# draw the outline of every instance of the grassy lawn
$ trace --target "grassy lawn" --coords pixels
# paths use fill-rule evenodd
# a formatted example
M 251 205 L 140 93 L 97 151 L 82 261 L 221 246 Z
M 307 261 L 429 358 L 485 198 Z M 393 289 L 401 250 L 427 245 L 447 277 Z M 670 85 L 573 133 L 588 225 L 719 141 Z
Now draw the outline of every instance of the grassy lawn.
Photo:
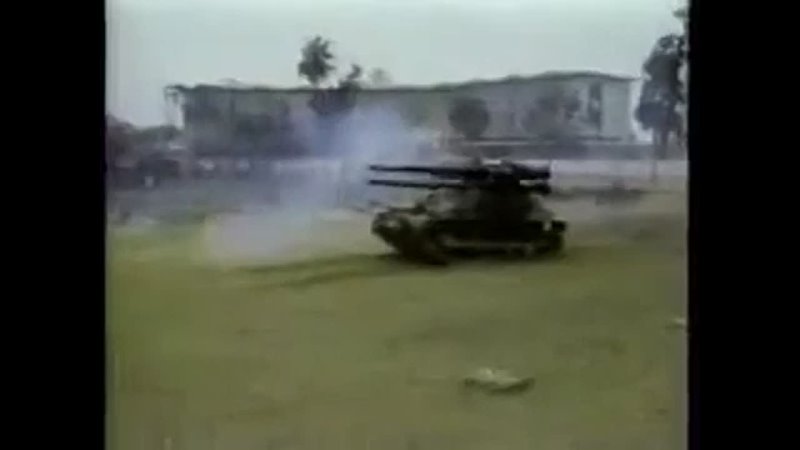
M 442 269 L 421 268 L 370 252 L 336 252 L 292 264 L 250 263 L 247 267 L 212 265 L 203 259 L 203 230 L 185 226 L 143 235 L 110 234 L 108 315 L 109 355 L 109 446 L 113 449 L 603 449 L 683 449 L 685 420 L 685 331 L 669 327 L 673 317 L 685 315 L 685 222 L 676 214 L 652 213 L 645 216 L 594 223 L 576 227 L 567 256 L 546 262 L 469 262 Z M 491 396 L 463 391 L 459 379 L 483 366 L 502 368 L 537 379 L 531 391 L 513 396 Z M 367 233 L 363 228 L 330 230 L 326 239 L 335 240 Z

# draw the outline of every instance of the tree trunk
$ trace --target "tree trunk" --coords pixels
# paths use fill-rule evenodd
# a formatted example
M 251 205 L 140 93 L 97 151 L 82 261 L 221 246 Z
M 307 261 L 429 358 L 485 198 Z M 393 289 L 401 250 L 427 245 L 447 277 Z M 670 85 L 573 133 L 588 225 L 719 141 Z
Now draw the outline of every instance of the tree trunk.
M 670 129 L 666 127 L 658 131 L 659 138 L 658 141 L 656 157 L 659 160 L 663 160 L 668 158 L 669 145 Z
M 658 176 L 658 163 L 660 152 L 660 140 L 661 134 L 655 127 L 652 131 L 652 143 L 651 160 L 650 177 L 650 181 L 653 183 L 657 182 Z
M 683 157 L 689 156 L 687 154 L 687 148 L 685 124 L 682 117 L 678 124 L 677 123 L 675 134 L 676 139 L 678 148 L 680 152 L 680 156 Z

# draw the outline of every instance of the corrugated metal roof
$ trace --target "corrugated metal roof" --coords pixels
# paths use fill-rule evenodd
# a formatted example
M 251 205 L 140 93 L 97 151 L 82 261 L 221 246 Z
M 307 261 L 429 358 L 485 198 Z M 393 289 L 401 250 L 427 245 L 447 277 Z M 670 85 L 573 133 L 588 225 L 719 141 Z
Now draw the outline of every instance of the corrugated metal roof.
M 522 83 L 533 81 L 560 80 L 579 78 L 598 78 L 611 81 L 630 82 L 637 80 L 637 77 L 618 75 L 594 71 L 549 71 L 538 74 L 526 76 L 518 76 L 514 75 L 497 79 L 481 79 L 449 83 L 441 83 L 429 85 L 394 85 L 378 87 L 363 85 L 362 90 L 377 92 L 383 92 L 449 90 L 460 88 L 499 84 Z M 249 85 L 241 83 L 226 83 L 224 84 L 197 84 L 193 86 L 181 85 L 173 85 L 166 88 L 179 91 L 219 90 L 226 91 L 252 91 L 275 92 L 313 92 L 314 88 L 309 86 L 293 87 L 279 87 L 260 85 Z

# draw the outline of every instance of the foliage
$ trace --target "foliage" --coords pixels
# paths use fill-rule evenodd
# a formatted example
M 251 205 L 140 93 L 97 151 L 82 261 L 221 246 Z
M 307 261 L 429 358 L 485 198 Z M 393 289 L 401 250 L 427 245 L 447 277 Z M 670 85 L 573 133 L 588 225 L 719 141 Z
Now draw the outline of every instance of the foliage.
M 363 70 L 361 66 L 357 64 L 352 64 L 350 72 L 346 76 L 345 78 L 339 81 L 339 86 L 343 86 L 358 87 L 360 84 L 360 79 L 363 73 Z
M 448 118 L 452 127 L 462 135 L 469 139 L 476 139 L 481 137 L 488 127 L 490 123 L 490 115 L 486 104 L 483 99 L 472 97 L 461 97 L 454 100 L 451 106 Z
M 686 39 L 684 35 L 670 34 L 660 38 L 643 65 L 645 79 L 635 113 L 635 117 L 645 130 L 652 130 L 654 138 L 653 142 L 658 154 L 662 157 L 669 137 L 672 133 L 681 136 L 683 123 L 679 108 L 686 103 L 685 86 L 681 76 L 682 69 L 687 65 Z
M 355 106 L 356 98 L 357 86 L 351 85 L 344 85 L 333 88 L 316 90 L 309 101 L 309 105 L 319 116 L 328 117 L 338 115 L 349 111 Z
M 320 116 L 325 117 L 335 116 L 350 111 L 355 105 L 357 92 L 360 88 L 360 79 L 363 73 L 362 67 L 356 64 L 352 65 L 349 73 L 343 78 L 339 80 L 336 86 L 328 88 L 321 88 L 321 84 L 330 77 L 337 67 L 332 63 L 334 56 L 330 49 L 331 41 L 317 36 L 306 44 L 302 51 L 301 61 L 298 65 L 298 73 L 310 83 L 315 89 L 308 106 Z
M 684 6 L 677 9 L 673 12 L 673 16 L 680 20 L 684 23 L 684 25 L 688 24 L 689 15 L 688 6 Z
M 118 154 L 126 153 L 142 147 L 152 147 L 162 143 L 167 142 L 178 137 L 180 132 L 176 127 L 169 125 L 161 125 L 139 128 L 119 120 L 109 115 L 106 119 L 106 141 L 107 151 Z
M 331 41 L 323 38 L 318 35 L 306 43 L 301 52 L 301 60 L 297 66 L 298 74 L 309 82 L 312 86 L 316 87 L 326 80 L 335 69 L 335 66 L 331 63 L 334 57 L 330 49 Z
M 377 86 L 379 87 L 391 85 L 392 81 L 390 74 L 384 69 L 380 68 L 374 68 L 369 74 L 369 83 L 373 86 Z
M 106 118 L 105 147 L 105 156 L 108 167 L 113 168 L 120 157 L 129 153 L 132 149 L 131 133 L 134 128 L 130 125 L 123 122 L 109 115 Z
M 131 133 L 132 140 L 138 145 L 143 145 L 152 146 L 175 139 L 179 135 L 179 131 L 176 127 L 169 125 L 161 125 L 157 126 L 149 127 L 135 130 Z

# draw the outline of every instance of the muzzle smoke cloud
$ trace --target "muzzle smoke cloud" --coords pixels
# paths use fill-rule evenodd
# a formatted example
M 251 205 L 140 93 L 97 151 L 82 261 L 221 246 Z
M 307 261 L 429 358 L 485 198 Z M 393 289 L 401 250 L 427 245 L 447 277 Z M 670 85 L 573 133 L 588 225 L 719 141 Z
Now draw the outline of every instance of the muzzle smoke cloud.
M 311 159 L 281 161 L 274 164 L 275 188 L 279 190 L 279 206 L 268 213 L 246 217 L 228 218 L 216 224 L 207 236 L 212 252 L 218 256 L 252 259 L 279 257 L 283 258 L 311 240 L 320 238 L 320 221 L 333 220 L 327 212 L 336 209 L 347 209 L 363 207 L 373 200 L 391 201 L 386 196 L 398 193 L 382 191 L 367 184 L 368 171 L 367 166 L 372 163 L 412 162 L 430 158 L 425 152 L 425 143 L 432 133 L 413 129 L 390 106 L 357 107 L 353 112 L 337 121 L 334 126 L 321 121 L 311 113 L 299 119 L 295 126 L 296 138 L 316 156 Z

